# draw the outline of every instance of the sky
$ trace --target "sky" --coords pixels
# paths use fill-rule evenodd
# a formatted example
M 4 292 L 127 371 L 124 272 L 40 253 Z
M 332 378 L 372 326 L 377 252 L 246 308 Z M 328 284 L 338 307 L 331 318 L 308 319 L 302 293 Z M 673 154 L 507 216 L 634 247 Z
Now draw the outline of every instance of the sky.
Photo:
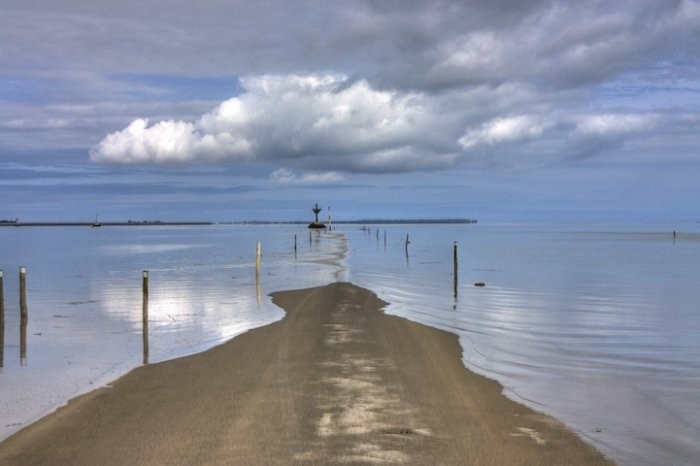
M 312 204 L 331 207 L 335 219 L 473 218 L 487 222 L 661 222 L 679 224 L 700 222 L 700 0 L 453 0 L 435 1 L 219 0 L 0 0 L 0 219 L 69 221 L 176 220 L 310 220 Z

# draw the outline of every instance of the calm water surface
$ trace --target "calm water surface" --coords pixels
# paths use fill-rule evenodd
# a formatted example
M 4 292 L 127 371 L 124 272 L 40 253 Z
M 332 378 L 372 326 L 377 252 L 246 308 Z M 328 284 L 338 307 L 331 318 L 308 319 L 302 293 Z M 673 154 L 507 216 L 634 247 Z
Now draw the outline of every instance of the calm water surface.
M 349 263 L 351 281 L 374 290 L 390 304 L 389 311 L 460 335 L 466 367 L 502 382 L 509 397 L 557 417 L 621 464 L 700 464 L 700 272 L 700 229 L 693 223 L 673 239 L 672 228 L 615 228 L 484 226 L 478 225 L 378 226 L 371 231 L 349 232 L 351 256 Z M 458 241 L 458 287 L 455 299 L 453 268 L 453 241 Z M 485 288 L 474 287 L 474 282 L 486 282 Z M 407 256 L 405 250 L 406 233 L 410 240 Z
M 107 383 L 142 363 L 142 270 L 149 270 L 149 362 L 156 362 L 207 349 L 249 329 L 278 320 L 284 315 L 271 301 L 268 295 L 272 291 L 322 285 L 341 279 L 345 242 L 340 235 L 310 236 L 305 228 L 294 226 L 258 226 L 219 225 L 203 227 L 112 227 L 0 228 L 0 267 L 4 272 L 6 319 L 6 345 L 0 381 L 0 440 L 75 396 Z M 27 296 L 29 312 L 27 360 L 22 366 L 19 356 L 18 272 L 20 265 L 27 266 Z M 259 240 L 262 248 L 262 265 L 259 281 L 255 273 L 256 245 Z M 294 250 L 294 235 L 298 236 L 296 256 Z
M 150 271 L 150 361 L 158 361 L 208 348 L 251 328 L 277 320 L 283 315 L 266 296 L 272 291 L 320 285 L 344 279 L 373 290 L 390 303 L 389 312 L 456 333 L 460 337 L 466 367 L 502 382 L 507 396 L 560 419 L 621 464 L 698 464 L 700 460 L 700 310 L 700 225 L 665 227 L 586 227 L 491 226 L 477 225 L 377 225 L 369 231 L 343 224 L 334 234 L 310 235 L 305 228 L 294 226 L 252 226 L 88 228 L 0 228 L 0 268 L 4 270 L 7 318 L 5 366 L 0 374 L 0 439 L 73 397 L 105 383 L 142 363 L 141 270 Z M 29 341 L 26 366 L 20 366 L 18 352 L 17 270 L 21 264 L 28 267 Z M 262 241 L 263 267 L 259 282 L 255 281 L 255 242 Z M 453 242 L 458 241 L 459 274 L 455 297 L 453 266 Z M 296 257 L 294 253 L 294 234 L 298 235 Z M 405 234 L 411 235 L 407 255 Z M 671 230 L 679 230 L 675 242 Z

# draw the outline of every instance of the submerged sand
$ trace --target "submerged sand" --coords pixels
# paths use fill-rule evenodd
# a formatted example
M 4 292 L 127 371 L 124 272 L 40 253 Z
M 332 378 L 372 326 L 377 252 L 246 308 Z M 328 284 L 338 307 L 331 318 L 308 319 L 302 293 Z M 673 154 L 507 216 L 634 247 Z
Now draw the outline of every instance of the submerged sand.
M 613 464 L 559 422 L 507 399 L 498 383 L 467 371 L 461 363 L 461 351 L 457 336 L 380 312 L 385 304 L 371 292 L 348 283 L 336 283 L 322 287 L 274 293 L 273 301 L 288 312 L 282 321 L 249 332 L 204 353 L 136 369 L 110 386 L 76 399 L 53 414 L 19 432 L 0 444 L 0 465 L 191 464 L 291 465 L 298 464 L 588 465 Z

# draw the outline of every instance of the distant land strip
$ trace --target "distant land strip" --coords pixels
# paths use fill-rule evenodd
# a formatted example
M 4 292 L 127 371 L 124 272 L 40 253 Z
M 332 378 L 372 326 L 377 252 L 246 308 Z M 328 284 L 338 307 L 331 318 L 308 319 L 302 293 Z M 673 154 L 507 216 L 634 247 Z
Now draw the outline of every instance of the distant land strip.
M 138 221 L 116 222 L 60 222 L 29 222 L 7 221 L 0 221 L 0 227 L 4 226 L 27 227 L 52 227 L 56 226 L 79 227 L 94 227 L 117 226 L 185 226 L 212 225 L 214 222 L 204 222 L 182 221 L 171 222 L 157 221 Z
M 392 220 L 388 219 L 361 219 L 363 220 L 351 221 L 333 221 L 333 223 L 348 224 L 468 224 L 477 223 L 477 220 L 473 219 L 396 219 Z
M 217 222 L 205 221 L 150 221 L 92 222 L 50 221 L 26 222 L 22 222 L 14 220 L 0 220 L 0 227 L 53 227 L 57 226 L 76 227 L 134 226 L 202 226 L 213 225 Z M 343 220 L 333 221 L 332 224 L 337 225 L 367 225 L 390 224 L 474 224 L 478 221 L 474 219 L 362 219 L 358 220 Z M 230 221 L 218 222 L 219 224 L 236 225 L 249 225 L 308 224 L 308 221 L 280 221 L 248 220 L 246 221 Z
M 359 220 L 333 220 L 330 224 L 337 225 L 364 225 L 387 224 L 474 224 L 478 221 L 474 219 L 361 219 Z M 276 224 L 308 224 L 309 220 L 303 221 L 275 221 L 253 220 L 237 221 L 219 222 L 222 224 L 251 224 L 255 225 Z

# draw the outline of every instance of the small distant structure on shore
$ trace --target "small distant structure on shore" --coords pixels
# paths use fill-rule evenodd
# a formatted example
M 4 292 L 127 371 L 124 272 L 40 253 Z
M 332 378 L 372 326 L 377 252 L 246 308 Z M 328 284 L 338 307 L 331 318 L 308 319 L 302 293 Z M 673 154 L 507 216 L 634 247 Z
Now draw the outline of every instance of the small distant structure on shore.
M 322 210 L 319 206 L 317 202 L 312 209 L 315 215 L 315 220 L 307 226 L 309 227 L 307 228 L 314 229 L 325 229 L 326 225 L 318 220 L 318 215 Z

